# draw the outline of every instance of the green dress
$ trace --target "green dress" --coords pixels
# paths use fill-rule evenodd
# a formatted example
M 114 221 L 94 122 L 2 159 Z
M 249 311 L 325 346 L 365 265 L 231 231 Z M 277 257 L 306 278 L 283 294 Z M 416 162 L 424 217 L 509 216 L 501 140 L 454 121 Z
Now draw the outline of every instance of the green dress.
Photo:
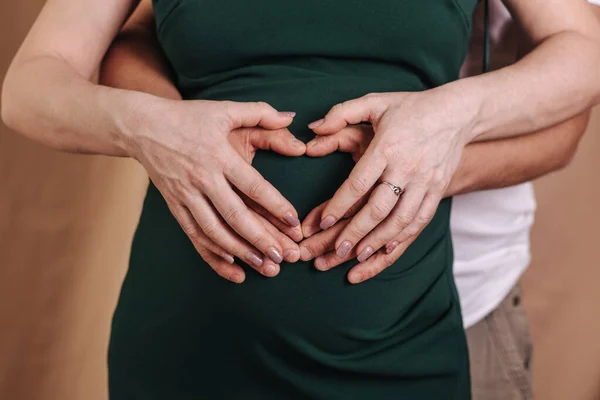
M 373 279 L 358 285 L 350 285 L 345 276 L 355 260 L 327 272 L 318 272 L 309 261 L 282 265 L 279 277 L 268 279 L 248 268 L 245 284 L 237 285 L 222 279 L 202 260 L 169 211 L 158 190 L 150 184 L 133 244 L 130 264 L 113 322 L 109 356 L 109 383 L 111 400 L 220 400 L 352 400 L 356 399 L 459 400 L 470 399 L 468 357 L 457 294 L 452 278 L 452 249 L 449 231 L 450 200 L 443 200 L 433 221 L 395 264 Z M 154 0 L 159 41 L 173 69 L 177 86 L 185 99 L 266 101 L 279 110 L 298 112 L 290 131 L 306 142 L 314 136 L 305 125 L 324 116 L 334 104 L 373 92 L 421 91 L 456 79 L 467 49 L 471 16 L 477 0 Z M 292 202 L 302 218 L 313 208 L 332 196 L 354 166 L 349 154 L 335 153 L 322 158 L 289 158 L 261 151 L 252 164 Z

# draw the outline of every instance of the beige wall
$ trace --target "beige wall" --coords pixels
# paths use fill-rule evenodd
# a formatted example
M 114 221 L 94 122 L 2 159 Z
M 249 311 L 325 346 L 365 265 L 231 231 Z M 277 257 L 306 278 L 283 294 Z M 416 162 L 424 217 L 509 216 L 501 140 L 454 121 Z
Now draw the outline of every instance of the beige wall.
M 41 147 L 16 135 L 0 125 L 0 400 L 106 400 L 105 355 L 111 314 L 125 269 L 129 245 L 138 216 L 145 185 L 144 172 L 131 161 L 60 154 Z M 575 162 L 567 170 L 544 179 L 537 185 L 540 209 L 534 235 L 534 263 L 525 280 L 527 305 L 531 315 L 536 350 L 534 363 L 538 400 L 591 400 L 600 398 L 600 323 L 600 264 L 594 253 L 598 247 L 600 190 L 597 174 L 600 168 L 600 116 L 597 112 Z M 18 45 L 42 4 L 43 0 L 9 1 L 0 2 L 0 80 Z

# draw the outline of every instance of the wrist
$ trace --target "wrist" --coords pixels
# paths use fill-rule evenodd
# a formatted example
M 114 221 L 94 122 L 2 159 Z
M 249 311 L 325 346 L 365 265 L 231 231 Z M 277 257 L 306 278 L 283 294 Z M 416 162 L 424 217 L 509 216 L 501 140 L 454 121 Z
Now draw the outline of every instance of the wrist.
M 470 78 L 465 78 L 439 87 L 433 90 L 438 90 L 442 93 L 444 98 L 451 99 L 451 106 L 449 110 L 454 119 L 456 117 L 455 123 L 459 130 L 458 134 L 461 140 L 465 145 L 475 141 L 483 132 L 483 122 L 481 118 L 482 114 L 483 97 L 484 93 L 479 88 Z
M 98 95 L 101 108 L 108 116 L 110 123 L 109 133 L 111 142 L 119 154 L 118 155 L 135 158 L 135 144 L 141 132 L 146 131 L 145 127 L 152 125 L 152 119 L 157 115 L 154 104 L 161 99 L 151 95 L 140 92 L 100 87 Z

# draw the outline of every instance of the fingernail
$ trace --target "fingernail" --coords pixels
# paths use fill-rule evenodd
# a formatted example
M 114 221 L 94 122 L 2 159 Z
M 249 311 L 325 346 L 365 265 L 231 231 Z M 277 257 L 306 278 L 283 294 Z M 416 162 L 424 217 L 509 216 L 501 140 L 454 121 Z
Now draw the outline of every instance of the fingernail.
M 230 264 L 233 264 L 235 260 L 234 261 L 234 257 L 231 254 L 225 253 L 223 255 L 222 253 L 222 258 L 227 262 Z
M 312 259 L 313 258 L 313 254 L 311 252 L 309 248 L 302 246 L 300 248 L 301 259 L 304 261 L 307 261 Z
M 365 261 L 373 254 L 374 250 L 371 246 L 367 246 L 359 255 L 357 258 L 360 263 L 361 261 L 361 263 Z
M 243 278 L 239 274 L 235 274 L 230 277 L 231 282 L 238 283 L 238 284 L 243 282 Z
M 348 241 L 344 241 L 338 248 L 336 251 L 337 256 L 341 258 L 345 257 L 348 253 L 352 247 L 352 244 Z
M 364 279 L 363 275 L 359 273 L 354 273 L 356 274 L 351 274 L 348 279 L 349 279 L 350 282 L 355 284 L 360 283 L 364 280 Z
M 298 257 L 298 252 L 295 250 L 287 249 L 289 250 L 284 250 L 284 251 L 283 255 L 285 260 L 289 262 L 293 262 L 297 261 Z
M 266 265 L 263 272 L 264 272 L 264 275 L 271 277 L 277 274 L 277 268 L 273 265 L 269 264 L 267 265 Z
M 315 234 L 318 230 L 318 228 L 314 226 L 311 225 L 309 226 L 304 227 L 303 232 L 305 237 L 307 238 Z
M 293 227 L 300 225 L 300 220 L 296 217 L 290 212 L 287 212 L 284 216 L 284 221 L 289 225 Z
M 334 225 L 335 221 L 335 217 L 334 217 L 331 215 L 330 215 L 325 218 L 325 219 L 321 221 L 320 225 L 320 229 L 325 230 L 329 228 Z
M 271 247 L 267 249 L 266 253 L 267 255 L 274 263 L 279 264 L 283 261 L 283 257 L 279 251 L 273 247 Z
M 292 146 L 298 148 L 302 148 L 304 147 L 304 143 L 297 139 L 293 139 L 292 142 Z
M 388 254 L 394 251 L 399 244 L 397 241 L 394 241 L 387 246 L 386 247 L 386 253 Z
M 280 115 L 286 117 L 294 118 L 296 115 L 296 113 L 294 112 L 289 111 L 285 111 L 283 112 L 279 112 Z
M 253 252 L 249 252 L 246 256 L 246 261 L 248 261 L 248 262 L 256 267 L 260 267 L 263 263 L 263 261 L 262 257 L 257 254 Z
M 316 140 L 311 140 L 311 141 L 307 143 L 307 147 L 311 147 L 309 148 L 315 147 L 318 143 L 318 141 Z
M 315 260 L 314 264 L 316 268 L 317 269 L 321 271 L 326 271 L 327 269 L 327 264 L 325 260 L 321 257 L 317 257 Z
M 318 127 L 322 125 L 325 121 L 324 119 L 320 119 L 320 120 L 315 121 L 309 124 L 308 127 L 309 129 L 313 129 Z

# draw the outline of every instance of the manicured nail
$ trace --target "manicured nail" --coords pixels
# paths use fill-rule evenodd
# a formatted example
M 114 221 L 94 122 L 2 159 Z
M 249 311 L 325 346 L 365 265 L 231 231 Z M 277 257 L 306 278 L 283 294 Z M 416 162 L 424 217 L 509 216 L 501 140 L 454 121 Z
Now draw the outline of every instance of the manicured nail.
M 286 117 L 294 118 L 296 115 L 296 113 L 295 112 L 285 111 L 283 112 L 279 112 L 280 115 Z
M 327 268 L 327 263 L 324 258 L 320 257 L 317 257 L 315 260 L 314 264 L 316 268 L 317 269 L 321 271 L 325 271 L 329 268 Z
M 230 264 L 233 264 L 235 260 L 234 261 L 234 257 L 231 254 L 225 253 L 223 255 L 222 253 L 222 258 L 227 262 Z
M 304 143 L 301 141 L 297 139 L 292 139 L 292 146 L 298 148 L 302 148 L 304 147 Z
M 313 254 L 311 252 L 309 248 L 302 246 L 300 248 L 301 259 L 304 261 L 307 261 L 312 259 L 313 258 Z
M 235 274 L 231 276 L 230 279 L 232 282 L 237 283 L 239 284 L 243 282 L 243 280 L 242 276 L 238 274 Z
M 257 254 L 253 252 L 249 252 L 246 256 L 246 261 L 248 261 L 248 262 L 256 267 L 258 267 L 262 266 L 263 262 L 263 258 Z
M 336 220 L 334 219 L 336 218 L 331 215 L 330 215 L 325 218 L 325 219 L 321 221 L 320 225 L 320 229 L 325 230 L 333 226 Z
M 336 251 L 337 256 L 340 258 L 342 258 L 346 256 L 352 247 L 352 244 L 348 241 L 344 241 L 338 248 Z
M 305 226 L 303 230 L 303 233 L 306 238 L 308 238 L 315 234 L 319 229 L 318 227 L 311 225 L 307 226 Z
M 300 220 L 296 217 L 290 212 L 287 212 L 284 216 L 284 221 L 289 225 L 293 227 L 300 225 Z
M 313 129 L 318 127 L 322 125 L 325 121 L 324 119 L 320 119 L 320 120 L 315 121 L 309 124 L 308 127 L 309 129 Z
M 277 273 L 277 269 L 274 265 L 270 264 L 267 264 L 264 269 L 264 275 L 271 277 L 275 276 Z
M 284 259 L 288 262 L 294 262 L 298 260 L 298 251 L 289 249 L 285 250 L 284 249 L 283 255 Z
M 371 246 L 367 246 L 359 255 L 357 258 L 360 263 L 361 261 L 361 263 L 365 261 L 373 254 L 374 250 Z
M 388 254 L 394 251 L 399 244 L 397 241 L 394 241 L 387 246 L 386 247 L 386 253 Z
M 350 282 L 351 283 L 356 284 L 361 283 L 364 279 L 363 275 L 359 273 L 353 273 L 355 274 L 351 274 L 348 278 Z
M 271 247 L 267 249 L 266 254 L 274 263 L 279 264 L 283 261 L 283 257 L 279 251 L 273 247 Z

